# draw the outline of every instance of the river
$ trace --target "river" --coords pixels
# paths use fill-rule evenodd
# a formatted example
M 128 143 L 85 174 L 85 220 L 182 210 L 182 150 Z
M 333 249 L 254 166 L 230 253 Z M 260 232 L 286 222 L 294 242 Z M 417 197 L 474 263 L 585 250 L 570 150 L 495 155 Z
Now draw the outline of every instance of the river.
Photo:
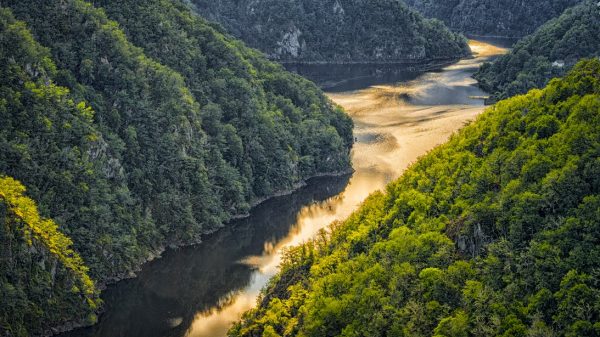
M 202 244 L 165 252 L 163 257 L 144 266 L 137 278 L 120 282 L 109 287 L 103 294 L 106 310 L 97 325 L 61 335 L 72 337 L 223 337 L 231 325 L 245 311 L 253 307 L 260 290 L 276 272 L 283 249 L 308 240 L 333 221 L 343 219 L 350 215 L 370 193 L 380 189 L 397 177 L 417 158 L 444 141 L 454 132 L 477 116 L 484 108 L 482 97 L 487 95 L 477 88 L 471 76 L 482 62 L 505 52 L 504 48 L 486 42 L 470 41 L 471 47 L 477 56 L 435 71 L 417 72 L 398 66 L 341 65 L 291 67 L 296 71 L 317 82 L 332 100 L 344 107 L 354 120 L 356 143 L 352 153 L 355 172 L 350 176 L 312 179 L 307 186 L 290 195 L 271 199 L 252 210 L 250 217 L 236 221 L 214 234 L 205 237 Z

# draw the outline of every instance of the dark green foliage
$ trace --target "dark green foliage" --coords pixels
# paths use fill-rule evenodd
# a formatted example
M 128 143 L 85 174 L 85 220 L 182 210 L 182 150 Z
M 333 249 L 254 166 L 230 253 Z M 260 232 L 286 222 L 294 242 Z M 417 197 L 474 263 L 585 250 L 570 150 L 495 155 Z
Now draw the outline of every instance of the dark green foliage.
M 239 37 L 249 45 L 263 51 L 272 59 L 287 62 L 329 62 L 338 63 L 355 62 L 380 63 L 393 62 L 420 63 L 455 60 L 470 53 L 466 41 L 463 37 L 452 33 L 438 21 L 425 19 L 398 0 L 241 0 L 193 0 L 200 15 L 220 23 L 232 34 Z
M 67 88 L 55 85 L 52 80 L 59 72 L 51 59 L 49 51 L 34 41 L 22 22 L 15 22 L 8 10 L 2 9 L 1 51 L 0 102 L 0 172 L 16 178 L 28 186 L 28 194 L 38 202 L 41 213 L 52 218 L 65 227 L 64 231 L 73 238 L 77 249 L 93 269 L 93 276 L 114 274 L 124 268 L 134 268 L 136 260 L 142 259 L 145 254 L 134 233 L 148 231 L 148 225 L 134 201 L 127 186 L 118 151 L 110 146 L 111 136 L 105 137 L 94 124 L 94 112 L 83 101 L 75 100 Z M 109 239 L 108 234 L 115 230 L 121 234 Z M 102 237 L 91 233 L 104 233 Z
M 549 21 L 534 33 L 518 42 L 510 53 L 501 57 L 493 63 L 484 64 L 475 76 L 483 89 L 493 94 L 492 100 L 504 99 L 515 95 L 524 93 L 533 88 L 540 88 L 546 85 L 552 78 L 562 76 L 571 69 L 579 59 L 600 56 L 600 7 L 595 0 L 586 0 L 580 5 L 569 9 L 562 15 L 556 19 Z
M 124 1 L 116 2 L 103 0 L 94 2 L 104 8 L 108 15 L 120 23 L 134 44 L 142 47 L 147 54 L 183 75 L 192 94 L 197 101 L 207 106 L 202 110 L 204 123 L 214 123 L 204 127 L 212 145 L 223 153 L 224 164 L 241 173 L 246 184 L 242 186 L 241 194 L 248 193 L 260 197 L 271 194 L 275 188 L 290 188 L 298 181 L 319 172 L 333 172 L 345 169 L 348 165 L 346 149 L 350 147 L 352 140 L 350 119 L 319 92 L 313 84 L 297 76 L 282 70 L 281 66 L 269 62 L 258 52 L 244 47 L 240 42 L 220 34 L 200 19 L 194 16 L 182 5 L 177 6 L 168 0 Z M 298 161 L 297 156 L 312 163 L 311 167 L 293 167 Z M 324 135 L 318 142 L 319 146 L 307 146 L 318 135 Z M 140 18 L 141 23 L 131 19 Z M 166 21 L 172 25 L 165 27 Z M 272 120 L 281 121 L 274 124 Z
M 54 1 L 3 1 L 0 22 L 0 174 L 14 177 L 25 185 L 29 196 L 37 202 L 41 215 L 56 221 L 90 269 L 90 276 L 101 284 L 128 275 L 150 256 L 166 246 L 197 242 L 201 235 L 219 228 L 233 216 L 247 212 L 252 204 L 279 191 L 291 189 L 313 175 L 348 171 L 353 122 L 342 110 L 327 99 L 315 85 L 266 60 L 263 56 L 216 30 L 178 1 L 115 1 L 97 2 L 98 7 L 80 0 Z M 34 334 L 46 327 L 73 319 L 81 321 L 83 311 L 58 298 L 54 306 L 67 308 L 46 321 L 33 320 L 19 328 L 22 334 Z M 12 284 L 16 291 L 26 292 L 24 287 Z M 112 21 L 107 14 L 122 22 Z
M 519 0 L 404 0 L 409 6 L 417 10 L 427 17 L 436 18 L 443 21 L 451 29 L 472 35 L 506 37 L 521 37 L 532 33 L 537 28 L 549 20 L 558 16 L 567 8 L 582 2 L 584 0 L 529 0 L 525 1 Z
M 600 179 L 600 60 L 582 61 L 565 79 L 552 81 L 547 88 L 501 102 L 489 109 L 475 122 L 421 159 L 383 193 L 375 193 L 346 221 L 332 225 L 331 233 L 288 252 L 280 273 L 264 291 L 259 307 L 249 312 L 230 332 L 230 336 L 475 336 L 600 336 Z

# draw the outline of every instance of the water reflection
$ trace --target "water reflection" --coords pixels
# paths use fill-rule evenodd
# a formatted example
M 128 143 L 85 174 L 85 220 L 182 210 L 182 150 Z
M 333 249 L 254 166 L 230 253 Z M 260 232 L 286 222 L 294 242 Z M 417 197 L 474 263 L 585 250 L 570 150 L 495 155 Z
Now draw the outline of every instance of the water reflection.
M 362 89 L 369 86 L 384 83 L 395 83 L 410 80 L 415 78 L 422 73 L 407 66 L 394 64 L 313 64 L 309 65 L 297 64 L 286 64 L 285 66 L 288 71 L 297 73 L 309 79 L 319 85 L 324 91 L 331 92 L 339 92 Z
M 329 97 L 345 108 L 355 122 L 355 135 L 359 143 L 355 144 L 353 164 L 358 173 L 366 169 L 375 168 L 391 177 L 396 177 L 413 161 L 435 146 L 442 143 L 454 132 L 467 122 L 473 119 L 483 110 L 486 93 L 479 89 L 471 76 L 483 62 L 504 53 L 506 49 L 480 41 L 470 41 L 470 45 L 476 57 L 464 60 L 435 72 L 423 73 L 412 79 L 394 83 L 383 83 L 358 90 L 329 92 Z
M 243 312 L 253 307 L 260 290 L 276 272 L 284 248 L 306 241 L 334 220 L 346 218 L 372 192 L 382 188 L 390 181 L 400 175 L 407 166 L 436 145 L 442 143 L 455 131 L 482 111 L 484 92 L 477 88 L 470 76 L 483 61 L 505 51 L 488 44 L 472 41 L 471 46 L 478 56 L 434 72 L 415 73 L 401 69 L 376 71 L 371 67 L 362 70 L 357 64 L 354 70 L 341 70 L 335 67 L 327 67 L 319 70 L 312 65 L 305 69 L 297 67 L 298 72 L 317 73 L 329 86 L 329 96 L 348 111 L 355 121 L 356 143 L 353 152 L 353 165 L 356 170 L 352 177 L 322 178 L 313 180 L 309 186 L 292 195 L 271 200 L 252 211 L 251 217 L 239 221 L 206 238 L 205 242 L 198 246 L 167 252 L 163 258 L 145 266 L 137 279 L 122 282 L 106 291 L 104 296 L 108 309 L 97 326 L 72 333 L 67 336 L 146 337 L 162 336 L 222 337 Z
M 297 220 L 302 214 L 328 216 L 335 211 L 321 205 L 333 204 L 345 196 L 341 193 L 348 184 L 350 176 L 312 179 L 308 186 L 291 195 L 270 200 L 255 208 L 249 218 L 242 219 L 205 238 L 203 244 L 166 252 L 162 258 L 146 265 L 136 279 L 124 281 L 110 287 L 103 295 L 107 308 L 98 325 L 72 333 L 65 336 L 106 336 L 141 337 L 184 336 L 196 318 L 206 317 L 200 327 L 200 335 L 211 336 L 224 335 L 229 323 L 238 318 L 240 312 L 254 306 L 254 297 L 265 283 L 267 275 L 262 273 L 256 259 L 268 261 L 282 241 L 303 233 L 307 237 L 307 228 L 302 228 Z

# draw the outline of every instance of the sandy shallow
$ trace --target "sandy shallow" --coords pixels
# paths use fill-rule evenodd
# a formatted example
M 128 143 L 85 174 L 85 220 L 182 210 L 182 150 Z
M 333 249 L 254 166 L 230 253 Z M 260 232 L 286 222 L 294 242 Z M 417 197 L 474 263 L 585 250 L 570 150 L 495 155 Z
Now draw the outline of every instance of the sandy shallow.
M 426 73 L 413 80 L 396 84 L 378 85 L 360 90 L 327 94 L 333 101 L 345 108 L 355 122 L 354 168 L 359 172 L 363 170 L 375 170 L 387 177 L 396 178 L 414 161 L 436 146 L 445 142 L 449 136 L 474 119 L 485 109 L 482 98 L 487 94 L 479 89 L 471 75 L 480 65 L 490 57 L 505 53 L 506 49 L 477 41 L 470 41 L 470 46 L 477 57 L 461 61 L 438 72 Z

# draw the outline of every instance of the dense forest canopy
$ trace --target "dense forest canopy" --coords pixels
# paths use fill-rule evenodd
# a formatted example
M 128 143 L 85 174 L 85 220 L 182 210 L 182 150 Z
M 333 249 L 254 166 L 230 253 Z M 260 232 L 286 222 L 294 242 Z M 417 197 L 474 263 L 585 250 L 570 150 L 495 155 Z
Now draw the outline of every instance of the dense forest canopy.
M 483 66 L 475 77 L 494 100 L 537 90 L 499 102 L 441 146 L 423 157 L 383 192 L 374 193 L 348 220 L 337 222 L 312 241 L 287 251 L 279 273 L 264 290 L 257 306 L 230 330 L 229 336 L 301 336 L 570 337 L 581 336 L 600 337 L 600 4 L 595 0 L 446 0 L 121 0 L 0 0 L 0 337 L 45 335 L 96 322 L 101 302 L 98 291 L 107 283 L 133 275 L 142 263 L 160 254 L 166 247 L 194 243 L 266 198 L 299 187 L 310 177 L 349 172 L 353 121 L 312 83 L 269 61 L 296 62 L 443 64 L 471 54 L 465 38 L 455 31 L 478 35 L 523 36 L 563 12 L 517 44 L 509 54 Z M 228 33 L 267 53 L 265 57 Z
M 25 188 L 21 183 L 9 177 L 0 176 L 0 238 L 2 242 L 0 249 L 0 268 L 3 272 L 0 281 L 0 328 L 5 329 L 12 335 L 27 335 L 26 325 L 44 326 L 47 321 L 62 321 L 65 315 L 79 317 L 87 323 L 92 323 L 96 321 L 95 311 L 100 303 L 97 290 L 80 255 L 72 249 L 72 241 L 59 230 L 57 225 L 52 220 L 41 218 L 34 201 L 24 196 Z
M 448 336 L 523 336 L 600 336 L 600 140 L 600 60 L 581 61 L 564 79 L 553 80 L 546 88 L 500 102 L 483 113 L 477 120 L 415 163 L 401 178 L 387 187 L 386 191 L 374 194 L 346 221 L 333 224 L 329 233 L 324 232 L 317 239 L 288 251 L 280 272 L 263 292 L 258 308 L 251 311 L 229 332 L 229 336 Z
M 427 17 L 440 19 L 453 30 L 470 35 L 504 37 L 522 37 L 532 33 L 540 26 L 549 20 L 558 16 L 567 8 L 582 2 L 581 0 L 453 0 L 404 0 L 409 6 L 417 10 Z
M 395 62 L 418 63 L 455 60 L 470 53 L 465 39 L 461 36 L 450 32 L 441 22 L 425 19 L 399 0 L 219 0 L 193 0 L 199 14 L 222 25 L 232 34 L 244 40 L 247 44 L 264 52 L 272 59 L 289 62 L 333 62 L 337 63 L 354 62 Z
M 483 65 L 475 76 L 482 88 L 491 93 L 494 100 L 507 98 L 517 94 L 522 94 L 533 88 L 540 88 L 546 85 L 552 78 L 562 76 L 570 70 L 580 58 L 600 57 L 600 4 L 594 0 L 586 0 L 582 4 L 567 10 L 559 17 L 550 21 L 541 27 L 533 34 L 524 38 L 516 44 L 511 52 L 492 63 Z
M 352 142 L 352 120 L 311 82 L 285 71 L 192 13 L 184 3 L 169 0 L 84 2 L 80 0 L 55 1 L 1 0 L 0 17 L 0 174 L 16 179 L 27 188 L 26 196 L 35 201 L 41 217 L 54 220 L 64 246 L 80 257 L 87 275 L 98 285 L 130 275 L 143 262 L 169 245 L 198 242 L 201 235 L 219 228 L 233 216 L 246 213 L 252 204 L 276 193 L 295 188 L 314 175 L 349 171 L 349 153 Z M 93 321 L 97 295 L 91 295 L 89 305 L 76 299 L 68 286 L 52 287 L 58 276 L 64 286 L 77 281 L 63 258 L 45 259 L 39 251 L 23 248 L 22 225 L 3 201 L 2 254 L 20 257 L 0 273 L 0 297 L 16 303 L 9 316 L 0 316 L 0 331 L 15 336 L 34 335 L 67 322 L 66 327 Z M 47 261 L 30 270 L 28 264 L 39 259 Z

